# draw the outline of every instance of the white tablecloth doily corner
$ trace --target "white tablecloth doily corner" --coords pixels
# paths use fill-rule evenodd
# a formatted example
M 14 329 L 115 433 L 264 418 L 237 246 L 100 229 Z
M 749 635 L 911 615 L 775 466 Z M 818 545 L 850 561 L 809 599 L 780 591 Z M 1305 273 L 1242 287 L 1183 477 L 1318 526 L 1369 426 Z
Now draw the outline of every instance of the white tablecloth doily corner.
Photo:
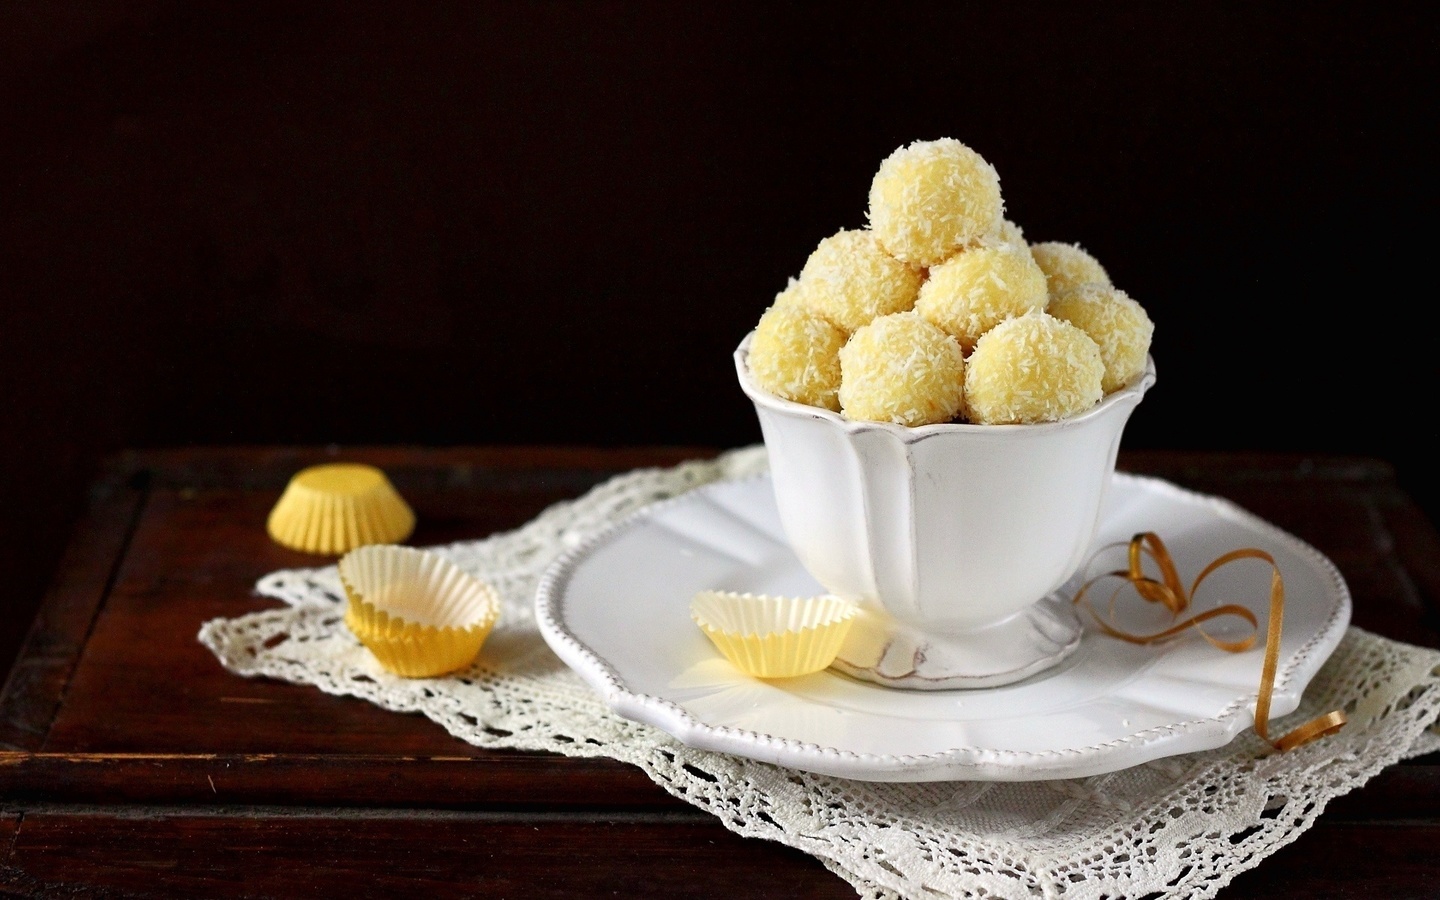
M 498 588 L 506 606 L 480 664 L 453 676 L 412 681 L 385 673 L 343 625 L 335 566 L 274 572 L 258 581 L 256 590 L 289 606 L 205 623 L 198 637 L 230 672 L 310 685 L 328 693 L 362 698 L 389 710 L 420 713 L 473 745 L 615 758 L 638 766 L 667 791 L 714 815 L 736 833 L 777 841 L 812 854 L 865 898 L 1024 898 L 1210 898 L 1233 878 L 1304 833 L 1328 803 L 1401 759 L 1440 749 L 1440 652 L 1402 644 L 1353 627 L 1307 691 L 1302 707 L 1273 730 L 1341 706 L 1351 719 L 1342 732 L 1285 754 L 1272 754 L 1252 732 L 1217 750 L 1171 758 L 1092 778 L 1024 783 L 953 782 L 894 784 L 848 781 L 685 747 L 663 732 L 616 716 L 549 649 L 533 626 L 533 596 L 540 574 L 558 554 L 637 509 L 714 480 L 751 474 L 765 467 L 764 447 L 753 446 L 671 468 L 638 470 L 612 478 L 577 500 L 556 504 L 518 530 L 434 549 Z M 504 660 L 503 668 L 486 668 L 483 659 Z

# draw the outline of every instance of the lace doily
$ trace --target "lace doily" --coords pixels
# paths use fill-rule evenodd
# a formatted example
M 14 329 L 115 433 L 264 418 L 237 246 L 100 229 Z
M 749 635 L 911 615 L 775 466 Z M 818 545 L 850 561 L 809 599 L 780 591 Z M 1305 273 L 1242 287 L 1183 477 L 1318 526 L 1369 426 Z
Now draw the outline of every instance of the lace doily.
M 342 593 L 334 566 L 275 572 L 258 581 L 257 590 L 290 606 L 206 623 L 198 637 L 230 672 L 311 685 L 328 693 L 362 698 L 389 710 L 420 713 L 472 745 L 614 758 L 637 766 L 673 795 L 713 814 L 734 833 L 783 843 L 812 854 L 867 898 L 1206 898 L 1310 827 L 1328 803 L 1399 760 L 1440 748 L 1440 654 L 1352 628 L 1309 687 L 1299 710 L 1276 724 L 1275 731 L 1339 706 L 1350 723 L 1336 735 L 1277 756 L 1250 731 L 1220 749 L 1164 759 L 1104 776 L 1028 783 L 944 782 L 901 784 L 850 781 L 686 747 L 666 733 L 617 716 L 551 652 L 533 625 L 532 597 L 542 571 L 558 554 L 637 509 L 714 480 L 759 472 L 767 465 L 762 446 L 665 469 L 642 469 L 613 478 L 577 500 L 556 504 L 518 530 L 433 549 L 495 586 L 504 599 L 504 611 L 480 664 L 454 676 L 412 681 L 387 674 L 347 630 L 341 616 Z M 483 666 L 486 658 L 506 660 L 503 669 Z

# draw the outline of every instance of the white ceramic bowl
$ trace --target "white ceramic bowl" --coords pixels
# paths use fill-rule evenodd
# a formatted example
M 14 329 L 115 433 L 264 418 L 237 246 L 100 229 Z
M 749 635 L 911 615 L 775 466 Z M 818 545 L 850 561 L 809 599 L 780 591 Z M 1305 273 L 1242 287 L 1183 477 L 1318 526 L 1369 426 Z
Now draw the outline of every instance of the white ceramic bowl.
M 733 354 L 740 385 L 755 406 L 767 450 L 778 510 L 789 542 L 805 568 L 827 590 L 861 604 L 862 611 L 835 667 L 881 684 L 917 688 L 987 687 L 1017 681 L 1056 664 L 1077 647 L 1082 629 L 1068 601 L 1052 594 L 1080 568 L 1090 550 L 1126 422 L 1156 378 L 1152 358 L 1141 376 L 1079 416 L 1038 425 L 941 424 L 917 427 L 849 420 L 834 412 L 777 398 L 754 383 L 748 373 L 749 334 Z

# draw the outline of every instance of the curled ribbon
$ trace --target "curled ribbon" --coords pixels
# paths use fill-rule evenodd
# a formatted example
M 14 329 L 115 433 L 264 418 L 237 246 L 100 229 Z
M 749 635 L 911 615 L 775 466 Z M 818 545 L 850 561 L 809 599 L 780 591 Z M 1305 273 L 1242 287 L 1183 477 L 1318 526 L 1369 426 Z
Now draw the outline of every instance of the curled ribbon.
M 1162 603 L 1176 618 L 1186 612 L 1197 589 L 1210 574 L 1227 564 L 1242 559 L 1261 559 L 1272 567 L 1265 653 L 1255 713 L 1255 732 L 1277 751 L 1284 752 L 1337 732 L 1347 721 L 1341 709 L 1316 717 L 1274 740 L 1268 734 L 1269 715 L 1278 663 L 1285 594 L 1282 576 L 1272 555 L 1257 548 L 1241 548 L 1224 554 L 1205 566 L 1187 591 L 1161 538 L 1150 531 L 1134 535 L 1128 543 L 1128 567 L 1094 576 L 1081 585 L 1072 601 L 1087 608 L 1102 633 L 1133 644 L 1146 645 L 1163 641 L 1194 627 L 1211 645 L 1228 652 L 1244 652 L 1256 643 L 1256 632 L 1241 640 L 1222 640 L 1207 633 L 1201 623 L 1226 615 L 1240 616 L 1258 632 L 1258 618 L 1246 607 L 1231 603 L 1189 616 L 1154 634 L 1138 636 L 1114 625 L 1115 603 L 1127 584 L 1145 601 Z M 1094 584 L 1110 577 L 1124 580 L 1111 595 L 1106 616 L 1102 617 L 1085 595 Z M 1142 566 L 1147 555 L 1161 571 L 1159 580 L 1145 574 Z

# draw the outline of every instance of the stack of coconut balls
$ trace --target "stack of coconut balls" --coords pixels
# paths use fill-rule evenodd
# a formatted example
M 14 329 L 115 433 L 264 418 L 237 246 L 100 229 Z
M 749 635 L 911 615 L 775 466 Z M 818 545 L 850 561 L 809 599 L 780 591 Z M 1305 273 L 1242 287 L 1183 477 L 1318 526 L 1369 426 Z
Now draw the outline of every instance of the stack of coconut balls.
M 1154 327 L 1142 305 L 1114 287 L 1101 263 L 1074 243 L 1027 243 L 1019 227 L 1005 218 L 998 174 L 978 153 L 955 139 L 941 139 L 902 146 L 881 163 L 869 192 L 868 229 L 840 231 L 822 240 L 757 324 L 748 351 L 748 367 L 756 384 L 781 398 L 838 412 L 849 419 L 917 426 L 939 423 L 1018 424 L 1056 421 L 1082 412 L 1143 374 Z

